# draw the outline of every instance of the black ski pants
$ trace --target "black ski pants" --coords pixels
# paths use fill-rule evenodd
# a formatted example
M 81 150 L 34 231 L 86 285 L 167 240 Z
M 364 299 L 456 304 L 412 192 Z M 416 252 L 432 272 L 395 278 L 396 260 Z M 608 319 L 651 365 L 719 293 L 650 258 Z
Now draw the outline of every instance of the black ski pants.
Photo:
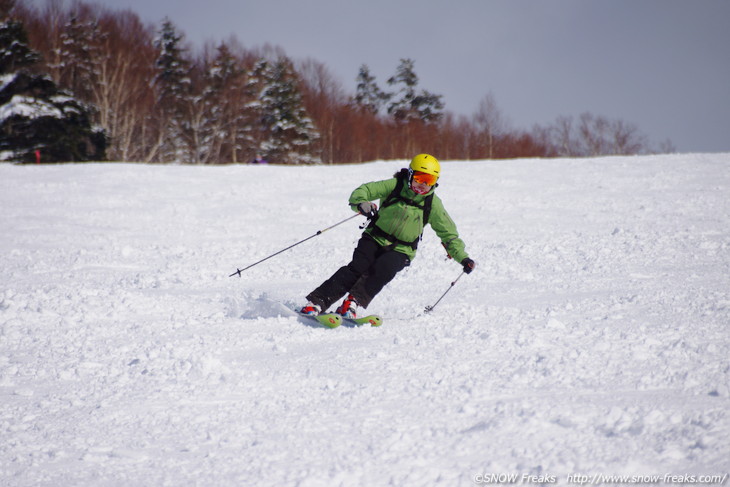
M 364 233 L 353 253 L 352 261 L 338 270 L 329 278 L 307 296 L 308 301 L 321 306 L 323 311 L 327 310 L 331 305 L 348 293 L 352 294 L 359 306 L 366 308 L 383 287 L 393 279 L 397 273 L 410 264 L 410 259 L 405 254 L 395 251 L 390 246 L 382 247 L 369 235 Z

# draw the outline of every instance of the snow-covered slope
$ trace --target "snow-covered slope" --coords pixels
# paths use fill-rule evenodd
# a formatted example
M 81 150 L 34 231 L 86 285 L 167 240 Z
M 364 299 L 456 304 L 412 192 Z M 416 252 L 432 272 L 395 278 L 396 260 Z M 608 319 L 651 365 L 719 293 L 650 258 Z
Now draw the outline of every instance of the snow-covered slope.
M 280 313 L 276 303 L 299 306 L 308 292 L 348 260 L 360 233 L 357 218 L 233 278 L 227 275 L 351 215 L 345 200 L 359 183 L 390 177 L 405 161 L 334 167 L 225 166 L 197 167 L 108 164 L 45 166 L 0 166 L 0 484 L 18 486 L 98 485 L 335 486 L 471 486 L 500 475 L 518 475 L 519 485 L 538 480 L 569 486 L 575 475 L 662 475 L 717 475 L 730 471 L 730 153 L 574 160 L 524 160 L 489 162 L 444 162 L 439 192 L 479 268 L 458 281 L 432 314 L 423 315 L 462 270 L 448 259 L 432 231 L 427 230 L 418 256 L 369 307 L 387 318 L 383 327 L 321 329 Z

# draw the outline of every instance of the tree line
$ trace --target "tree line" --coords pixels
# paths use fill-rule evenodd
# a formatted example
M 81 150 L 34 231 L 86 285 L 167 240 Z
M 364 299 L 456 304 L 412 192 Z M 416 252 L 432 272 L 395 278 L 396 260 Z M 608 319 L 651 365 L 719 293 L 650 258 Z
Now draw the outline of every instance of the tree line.
M 294 61 L 279 46 L 244 47 L 235 37 L 194 50 L 185 40 L 185 35 L 167 18 L 158 25 L 146 24 L 131 10 L 116 10 L 77 0 L 67 7 L 62 0 L 48 0 L 43 8 L 33 8 L 18 0 L 0 0 L 0 13 L 4 19 L 18 19 L 27 34 L 29 48 L 38 57 L 22 69 L 45 74 L 62 90 L 89 107 L 89 119 L 106 134 L 106 160 L 206 164 L 249 162 L 258 154 L 271 162 L 286 164 L 317 163 L 345 163 L 408 158 L 419 152 L 437 153 L 441 159 L 472 159 L 652 153 L 647 139 L 633 124 L 585 113 L 576 118 L 564 115 L 548 126 L 535 126 L 529 131 L 512 128 L 490 92 L 476 103 L 473 115 L 456 115 L 446 110 L 442 97 L 421 87 L 413 59 L 402 59 L 385 85 L 379 83 L 364 64 L 354 78 L 354 93 L 349 93 L 322 63 L 312 58 Z M 668 142 L 660 150 L 673 150 Z

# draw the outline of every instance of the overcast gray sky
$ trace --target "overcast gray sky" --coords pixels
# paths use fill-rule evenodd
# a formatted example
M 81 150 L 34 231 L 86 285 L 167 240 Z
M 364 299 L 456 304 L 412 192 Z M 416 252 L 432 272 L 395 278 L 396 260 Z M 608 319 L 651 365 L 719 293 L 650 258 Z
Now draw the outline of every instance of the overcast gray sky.
M 288 56 L 296 60 L 312 58 L 326 65 L 348 93 L 354 93 L 359 65 L 367 64 L 383 89 L 402 58 L 413 58 L 421 88 L 443 95 L 447 111 L 471 116 L 481 98 L 491 93 L 501 111 L 514 128 L 529 129 L 536 123 L 547 125 L 563 114 L 577 117 L 585 111 L 636 124 L 655 145 L 669 138 L 680 152 L 707 152 L 730 151 L 730 0 L 259 0 L 96 0 L 101 4 L 117 9 L 130 8 L 146 22 L 158 23 L 167 16 L 196 48 L 208 41 L 223 41 L 233 34 L 247 49 L 268 43 L 282 47 Z

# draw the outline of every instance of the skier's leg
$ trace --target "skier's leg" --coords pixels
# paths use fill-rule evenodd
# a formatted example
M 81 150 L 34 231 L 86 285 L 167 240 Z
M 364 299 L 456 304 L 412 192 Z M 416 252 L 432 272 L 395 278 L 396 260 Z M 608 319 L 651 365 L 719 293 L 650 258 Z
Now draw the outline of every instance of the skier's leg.
M 363 234 L 354 251 L 352 261 L 347 265 L 340 268 L 329 278 L 313 291 L 306 297 L 309 301 L 320 306 L 324 312 L 336 301 L 346 294 L 350 289 L 358 280 L 371 266 L 375 259 L 380 246 L 368 234 Z
M 358 304 L 364 308 L 368 306 L 372 300 L 383 288 L 388 283 L 395 277 L 395 275 L 410 264 L 410 259 L 405 254 L 392 250 L 388 250 L 377 257 L 377 258 L 365 275 L 360 279 L 356 283 L 350 291 Z

